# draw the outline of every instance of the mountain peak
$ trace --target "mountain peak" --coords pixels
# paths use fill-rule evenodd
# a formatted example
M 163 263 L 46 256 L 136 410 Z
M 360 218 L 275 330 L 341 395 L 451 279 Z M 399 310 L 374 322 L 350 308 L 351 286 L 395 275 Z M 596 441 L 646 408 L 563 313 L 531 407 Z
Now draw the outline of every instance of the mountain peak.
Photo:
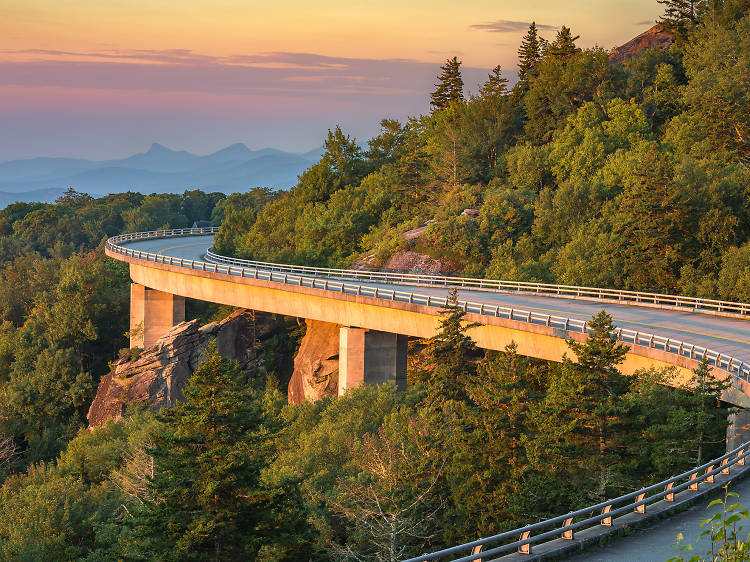
M 204 157 L 209 160 L 224 162 L 239 160 L 249 160 L 253 155 L 253 151 L 248 148 L 244 143 L 235 143 Z
M 673 43 L 673 36 L 661 24 L 657 24 L 640 34 L 623 45 L 613 49 L 610 55 L 610 63 L 614 65 L 621 64 L 632 58 L 648 48 L 655 47 L 667 48 Z
M 147 152 L 149 154 L 159 153 L 174 152 L 174 151 L 157 142 L 153 142 Z

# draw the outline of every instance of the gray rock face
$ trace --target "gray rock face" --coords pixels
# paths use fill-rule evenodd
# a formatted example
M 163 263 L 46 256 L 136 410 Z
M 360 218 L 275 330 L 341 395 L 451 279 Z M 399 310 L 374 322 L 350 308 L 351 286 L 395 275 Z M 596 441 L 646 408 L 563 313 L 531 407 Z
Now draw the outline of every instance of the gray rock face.
M 238 361 L 244 370 L 260 362 L 260 341 L 275 330 L 274 323 L 265 315 L 261 321 L 254 313 L 242 310 L 234 313 L 222 321 L 211 323 L 201 327 L 198 320 L 184 322 L 175 326 L 160 339 L 155 346 L 142 352 L 136 360 L 121 359 L 113 363 L 111 372 L 102 379 L 87 416 L 90 426 L 102 425 L 107 419 L 121 419 L 128 404 L 146 404 L 152 410 L 169 407 L 184 399 L 183 390 L 190 376 L 205 357 L 204 353 L 210 342 L 215 341 L 219 353 L 223 356 Z

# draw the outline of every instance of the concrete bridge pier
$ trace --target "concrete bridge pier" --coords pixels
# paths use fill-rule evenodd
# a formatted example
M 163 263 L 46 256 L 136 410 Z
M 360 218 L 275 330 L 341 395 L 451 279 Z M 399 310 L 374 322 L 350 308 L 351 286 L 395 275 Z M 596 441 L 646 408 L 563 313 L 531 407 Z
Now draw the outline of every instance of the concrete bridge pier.
M 154 346 L 159 338 L 175 325 L 185 320 L 185 297 L 175 295 L 149 288 L 137 283 L 131 283 L 130 316 L 130 348 L 137 347 L 147 349 Z
M 729 425 L 727 429 L 727 452 L 750 440 L 750 410 L 738 408 L 734 413 L 730 414 L 729 419 Z
M 343 395 L 347 389 L 365 384 L 381 384 L 387 382 L 394 382 L 399 390 L 406 390 L 406 367 L 408 336 L 386 332 L 353 327 L 342 327 L 340 331 L 339 350 L 339 369 L 338 396 Z

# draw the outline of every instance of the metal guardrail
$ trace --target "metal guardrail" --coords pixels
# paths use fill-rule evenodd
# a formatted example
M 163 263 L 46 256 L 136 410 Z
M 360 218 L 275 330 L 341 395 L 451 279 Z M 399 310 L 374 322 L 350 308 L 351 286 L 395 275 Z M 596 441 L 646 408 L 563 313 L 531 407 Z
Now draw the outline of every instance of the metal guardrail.
M 746 457 L 750 456 L 750 441 L 742 445 L 723 455 L 702 465 L 658 483 L 624 495 L 543 521 L 495 535 L 406 560 L 405 562 L 424 562 L 440 558 L 454 562 L 470 562 L 513 551 L 523 554 L 531 554 L 533 544 L 559 538 L 573 541 L 576 531 L 598 525 L 607 527 L 612 525 L 613 518 L 628 513 L 645 514 L 648 505 L 660 500 L 674 501 L 675 494 L 684 490 L 698 491 L 699 482 L 713 483 L 715 474 L 730 474 L 730 468 L 736 466 L 744 466 Z M 492 547 L 491 545 L 508 540 L 519 538 L 514 541 Z M 455 559 L 454 556 L 470 550 L 470 554 Z M 585 518 L 574 523 L 580 516 Z
M 265 269 L 340 278 L 403 284 L 474 288 L 504 292 L 558 296 L 573 298 L 607 300 L 628 304 L 659 305 L 678 308 L 693 312 L 712 313 L 730 313 L 745 316 L 750 314 L 750 304 L 685 296 L 611 289 L 515 281 L 467 278 L 455 276 L 443 276 L 431 274 L 417 274 L 395 273 L 289 265 L 233 258 L 215 254 L 212 248 L 205 254 L 208 262 L 245 267 L 259 267 Z
M 144 239 L 215 234 L 219 227 L 163 230 L 125 234 L 110 238 L 105 245 L 110 252 L 148 261 L 187 268 L 319 289 L 441 308 L 447 304 L 447 298 L 413 292 L 382 288 L 347 282 L 351 273 L 352 280 L 409 285 L 492 289 L 501 286 L 536 286 L 540 284 L 407 274 L 385 274 L 377 272 L 320 268 L 238 260 L 211 253 L 211 261 L 189 260 L 129 249 L 119 243 Z M 648 333 L 618 328 L 616 332 L 618 341 L 644 346 L 680 356 L 698 360 L 705 358 L 715 367 L 728 373 L 737 379 L 750 381 L 750 362 L 697 345 Z M 493 317 L 552 327 L 585 334 L 589 332 L 588 322 L 573 318 L 538 313 L 516 308 L 459 299 L 458 304 L 467 312 Z M 742 307 L 750 306 L 738 303 L 727 303 Z M 588 289 L 592 292 L 609 290 L 602 289 Z M 671 297 L 675 299 L 688 299 L 688 297 Z M 216 263 L 219 258 L 227 263 Z M 620 300 L 625 303 L 634 301 Z M 521 290 L 525 292 L 543 292 Z

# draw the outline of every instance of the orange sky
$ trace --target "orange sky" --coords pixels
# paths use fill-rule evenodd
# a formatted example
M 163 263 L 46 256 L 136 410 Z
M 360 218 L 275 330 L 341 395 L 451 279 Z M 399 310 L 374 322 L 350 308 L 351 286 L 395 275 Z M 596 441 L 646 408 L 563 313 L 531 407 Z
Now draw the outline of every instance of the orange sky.
M 542 35 L 552 39 L 555 28 L 565 23 L 581 36 L 579 45 L 609 48 L 621 44 L 649 27 L 662 11 L 656 0 L 530 0 L 524 1 L 492 0 L 371 0 L 340 0 L 259 2 L 250 0 L 2 0 L 0 8 L 0 119 L 6 120 L 5 133 L 0 133 L 0 159 L 55 151 L 106 157 L 154 141 L 201 152 L 238 140 L 257 147 L 270 145 L 299 150 L 318 144 L 328 125 L 349 124 L 356 135 L 374 134 L 379 116 L 402 117 L 424 110 L 431 79 L 447 56 L 457 55 L 463 60 L 467 87 L 475 91 L 489 68 L 501 63 L 513 79 L 518 43 L 531 19 L 542 27 Z M 217 129 L 189 141 L 184 138 L 185 120 L 202 123 L 208 118 L 230 117 L 234 111 L 237 128 Z M 49 139 L 50 131 L 73 125 L 81 131 L 68 144 L 56 144 Z M 278 128 L 265 137 L 251 130 L 276 124 Z M 113 136 L 102 139 L 101 129 L 106 121 Z M 142 135 L 134 125 L 143 122 Z M 17 134 L 9 140 L 8 130 Z

